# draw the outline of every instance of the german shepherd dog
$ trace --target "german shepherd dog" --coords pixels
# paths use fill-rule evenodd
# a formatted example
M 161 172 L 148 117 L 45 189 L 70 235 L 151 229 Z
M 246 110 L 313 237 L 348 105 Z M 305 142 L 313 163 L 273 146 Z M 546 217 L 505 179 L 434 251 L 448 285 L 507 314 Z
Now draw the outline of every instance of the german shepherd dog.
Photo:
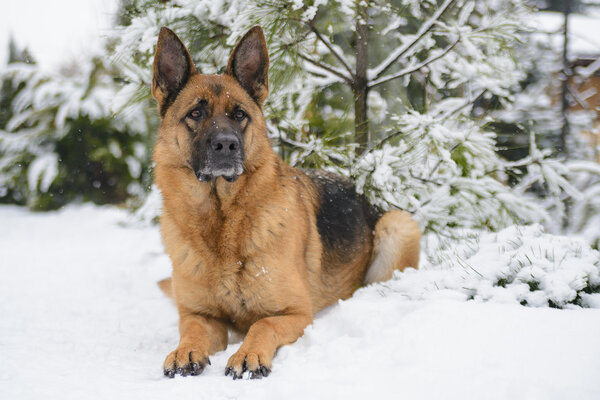
M 229 358 L 224 374 L 237 379 L 246 371 L 251 379 L 269 375 L 275 351 L 281 346 L 295 342 L 312 321 L 315 313 L 340 299 L 347 299 L 363 284 L 390 279 L 393 271 L 418 266 L 420 230 L 408 213 L 397 210 L 381 214 L 358 195 L 349 180 L 328 172 L 298 170 L 284 163 L 270 146 L 262 106 L 267 96 L 269 59 L 262 29 L 257 26 L 248 31 L 234 49 L 223 75 L 198 74 L 187 48 L 170 29 L 161 28 L 153 66 L 152 96 L 157 100 L 161 121 L 153 156 L 156 182 L 164 197 L 161 224 L 162 239 L 173 266 L 172 276 L 158 284 L 175 301 L 179 315 L 180 343 L 165 359 L 164 374 L 169 377 L 200 374 L 209 362 L 209 356 L 227 347 L 229 328 L 246 334 L 238 351 Z

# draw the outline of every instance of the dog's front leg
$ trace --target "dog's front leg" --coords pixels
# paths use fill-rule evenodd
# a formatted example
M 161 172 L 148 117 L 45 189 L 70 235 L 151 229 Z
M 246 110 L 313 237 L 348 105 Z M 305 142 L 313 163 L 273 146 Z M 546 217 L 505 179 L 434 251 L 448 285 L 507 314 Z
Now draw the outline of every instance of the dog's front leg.
M 309 311 L 299 313 L 264 318 L 258 321 L 251 326 L 239 350 L 231 356 L 228 362 L 225 373 L 227 375 L 232 374 L 233 379 L 241 378 L 244 371 L 250 371 L 250 378 L 260 378 L 269 374 L 271 366 L 272 359 L 277 348 L 283 345 L 293 343 L 302 335 L 304 330 L 312 321 L 312 315 Z
M 226 348 L 227 344 L 227 328 L 225 324 L 218 320 L 189 312 L 180 310 L 179 328 L 180 334 L 180 342 L 177 348 L 166 357 L 164 364 L 164 374 L 172 379 L 176 373 L 183 376 L 190 375 L 199 375 L 210 362 L 208 356 Z

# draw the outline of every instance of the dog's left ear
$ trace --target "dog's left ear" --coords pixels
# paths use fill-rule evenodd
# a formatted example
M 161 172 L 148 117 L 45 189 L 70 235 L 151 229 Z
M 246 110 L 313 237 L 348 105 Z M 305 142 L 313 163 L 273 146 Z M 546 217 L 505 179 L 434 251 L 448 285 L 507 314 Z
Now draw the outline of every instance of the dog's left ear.
M 234 49 L 230 57 L 225 73 L 233 76 L 258 104 L 261 107 L 268 94 L 268 76 L 269 58 L 264 35 L 261 26 L 255 26 L 247 32 Z

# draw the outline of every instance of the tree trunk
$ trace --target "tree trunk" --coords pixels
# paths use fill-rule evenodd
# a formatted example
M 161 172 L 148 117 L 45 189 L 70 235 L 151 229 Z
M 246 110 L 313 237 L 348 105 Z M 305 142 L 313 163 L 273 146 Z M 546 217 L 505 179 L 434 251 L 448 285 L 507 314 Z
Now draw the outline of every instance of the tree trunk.
M 570 1 L 565 1 L 563 10 L 564 14 L 563 41 L 561 85 L 561 102 L 562 124 L 560 139 L 560 151 L 568 156 L 568 142 L 567 144 L 569 133 L 568 108 L 569 108 L 567 96 L 568 92 L 568 87 L 570 72 L 568 56 L 568 22 L 570 11 Z
M 569 34 L 568 25 L 570 10 L 570 0 L 564 2 L 564 6 L 563 10 L 564 16 L 563 39 L 562 66 L 562 76 L 561 107 L 562 119 L 563 121 L 560 138 L 560 147 L 559 151 L 564 154 L 567 159 L 569 158 L 568 138 L 570 130 L 568 118 L 569 107 L 567 95 L 568 95 L 568 85 L 571 74 L 568 56 L 568 36 Z M 567 229 L 569 225 L 571 201 L 568 198 L 564 200 L 564 205 L 565 209 L 562 224 L 563 230 Z
M 368 30 L 367 7 L 363 5 L 369 0 L 358 0 L 356 6 L 356 71 L 352 87 L 354 99 L 355 125 L 355 138 L 359 146 L 358 154 L 362 153 L 367 147 L 370 142 L 368 124 L 368 110 L 367 106 L 368 84 L 367 78 L 368 56 Z

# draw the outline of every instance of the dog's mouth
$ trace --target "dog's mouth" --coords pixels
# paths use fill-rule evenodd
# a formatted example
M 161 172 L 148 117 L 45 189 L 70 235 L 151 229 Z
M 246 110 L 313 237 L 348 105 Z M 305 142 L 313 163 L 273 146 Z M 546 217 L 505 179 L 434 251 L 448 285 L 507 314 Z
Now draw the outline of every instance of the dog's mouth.
M 200 171 L 196 172 L 197 179 L 201 182 L 207 182 L 215 180 L 219 177 L 221 177 L 227 181 L 232 182 L 236 181 L 243 172 L 243 167 L 242 163 L 235 162 L 237 163 L 221 163 L 217 165 L 209 167 L 203 167 Z

